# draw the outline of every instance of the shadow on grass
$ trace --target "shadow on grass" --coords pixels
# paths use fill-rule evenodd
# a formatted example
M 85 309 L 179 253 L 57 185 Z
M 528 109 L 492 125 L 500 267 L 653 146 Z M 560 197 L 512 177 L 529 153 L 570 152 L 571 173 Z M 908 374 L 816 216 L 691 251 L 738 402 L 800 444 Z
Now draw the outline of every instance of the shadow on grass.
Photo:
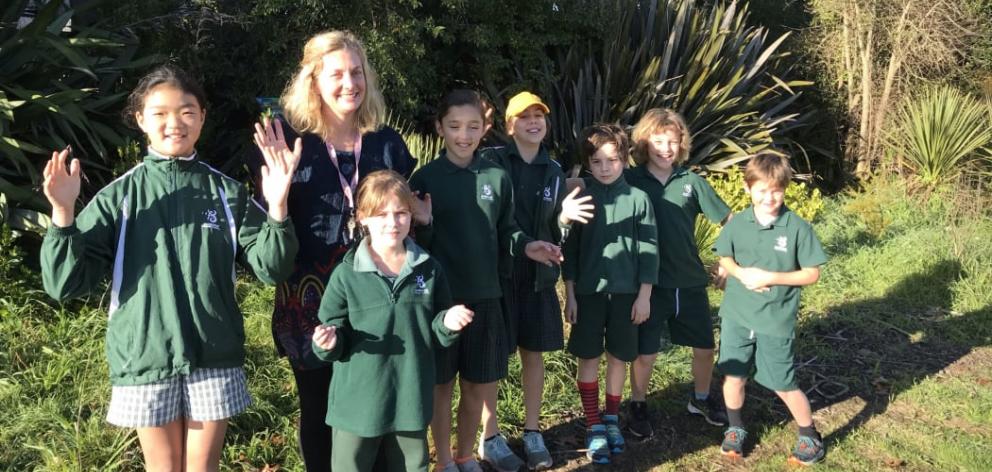
M 965 275 L 957 261 L 944 260 L 924 271 L 907 276 L 880 298 L 846 303 L 832 307 L 828 313 L 807 317 L 799 321 L 796 362 L 799 384 L 809 397 L 814 413 L 853 399 L 860 399 L 861 409 L 840 426 L 825 437 L 828 446 L 841 442 L 875 416 L 886 414 L 892 400 L 924 379 L 941 371 L 979 347 L 992 345 L 992 306 L 963 314 L 950 311 L 953 299 L 951 285 Z M 720 444 L 723 428 L 710 425 L 686 412 L 686 399 L 691 386 L 687 383 L 673 383 L 663 390 L 649 393 L 655 437 L 641 441 L 628 439 L 628 450 L 615 458 L 608 468 L 615 470 L 646 470 Z M 749 447 L 760 444 L 763 433 L 784 422 L 791 422 L 791 417 L 783 404 L 772 391 L 749 382 L 744 411 L 749 433 Z M 604 468 L 586 463 L 584 459 L 584 420 L 570 417 L 546 431 L 545 436 L 559 470 L 591 470 Z M 718 375 L 712 383 L 718 391 L 721 380 Z

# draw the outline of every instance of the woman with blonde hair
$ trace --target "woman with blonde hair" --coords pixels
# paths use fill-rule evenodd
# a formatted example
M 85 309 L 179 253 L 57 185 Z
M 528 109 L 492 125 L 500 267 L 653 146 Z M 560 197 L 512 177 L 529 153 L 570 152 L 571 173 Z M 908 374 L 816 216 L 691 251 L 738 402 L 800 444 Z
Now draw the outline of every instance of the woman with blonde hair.
M 292 275 L 276 289 L 272 326 L 276 348 L 290 360 L 300 400 L 300 445 L 307 471 L 328 471 L 330 467 L 331 428 L 325 424 L 332 367 L 321 362 L 313 353 L 311 342 L 314 330 L 320 323 L 317 315 L 326 284 L 333 269 L 358 235 L 354 211 L 357 188 L 362 178 L 375 170 L 391 169 L 408 178 L 416 164 L 399 134 L 383 124 L 385 105 L 363 44 L 351 32 L 331 31 L 318 34 L 307 41 L 297 71 L 280 98 L 286 124 L 278 120 L 257 124 L 256 144 L 264 156 L 290 149 L 301 155 L 289 194 L 289 209 L 300 243 Z

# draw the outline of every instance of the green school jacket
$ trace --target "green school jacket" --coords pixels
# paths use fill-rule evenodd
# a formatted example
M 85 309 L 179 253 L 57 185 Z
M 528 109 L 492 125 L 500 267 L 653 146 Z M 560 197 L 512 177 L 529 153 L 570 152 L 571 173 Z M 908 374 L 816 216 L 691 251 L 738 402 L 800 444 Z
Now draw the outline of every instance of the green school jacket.
M 243 318 L 236 301 L 234 286 L 236 256 L 241 250 L 258 278 L 272 285 L 289 275 L 298 246 L 291 221 L 274 222 L 251 198 L 247 188 L 195 158 L 166 158 L 151 154 L 138 165 L 102 189 L 80 213 L 73 225 L 65 228 L 50 226 L 43 243 L 41 254 L 42 277 L 46 293 L 59 300 L 83 295 L 95 290 L 109 273 L 112 278 L 106 348 L 112 385 L 141 385 L 199 369 L 241 367 L 245 358 Z
M 534 210 L 529 220 L 533 222 L 533 227 L 520 226 L 523 231 L 535 239 L 558 244 L 562 243 L 562 235 L 571 225 L 561 225 L 558 220 L 561 210 L 561 204 L 567 194 L 565 174 L 558 163 L 550 158 L 546 148 L 542 145 L 532 164 L 523 164 L 515 144 L 512 143 L 504 147 L 486 149 L 480 153 L 485 158 L 500 165 L 508 174 L 512 173 L 512 159 L 521 160 L 520 165 L 531 165 L 540 164 L 544 165 L 542 192 L 536 195 L 523 195 L 515 190 L 514 197 L 515 201 L 532 198 L 529 207 Z M 536 273 L 534 290 L 539 292 L 550 288 L 554 288 L 560 275 L 560 269 L 557 265 L 551 267 L 531 261 Z M 502 276 L 508 277 L 512 267 L 512 258 L 505 252 L 500 264 Z M 515 210 L 516 219 L 520 223 L 519 206 Z M 517 183 L 513 182 L 516 189 Z
M 668 288 L 705 287 L 709 282 L 709 277 L 700 258 L 695 241 L 695 223 L 699 214 L 704 214 L 711 222 L 718 223 L 724 220 L 730 212 L 729 207 L 724 203 L 705 179 L 683 167 L 676 167 L 664 185 L 648 171 L 646 164 L 625 171 L 625 177 L 630 185 L 647 193 L 652 203 L 658 225 L 659 253 L 660 258 L 658 286 Z
M 416 241 L 440 262 L 447 274 L 453 298 L 460 302 L 467 302 L 497 298 L 501 296 L 499 260 L 507 251 L 512 256 L 525 254 L 525 245 L 534 240 L 520 230 L 513 217 L 513 199 L 512 184 L 508 175 L 500 166 L 476 154 L 467 168 L 460 168 L 450 161 L 443 149 L 440 156 L 415 172 L 409 182 L 412 189 L 422 195 L 431 194 L 433 222 L 430 226 L 416 226 Z
M 659 262 L 657 232 L 653 210 L 647 194 L 628 185 L 622 175 L 610 185 L 605 185 L 592 178 L 585 178 L 586 193 L 592 196 L 596 211 L 592 219 L 586 225 L 576 224 L 570 233 L 564 247 L 563 278 L 575 282 L 575 294 L 582 295 L 597 293 L 628 294 L 638 294 L 641 284 L 657 284 Z
M 334 371 L 328 398 L 327 424 L 363 437 L 374 437 L 397 431 L 422 431 L 431 420 L 435 377 L 434 349 L 449 346 L 457 339 L 459 333 L 448 330 L 443 324 L 443 318 L 452 303 L 446 277 L 439 263 L 408 238 L 406 262 L 392 284 L 376 268 L 366 239 L 348 252 L 333 272 L 323 296 L 318 314 L 321 323 L 337 326 L 337 342 L 330 352 L 313 343 L 314 353 L 324 361 L 334 361 Z

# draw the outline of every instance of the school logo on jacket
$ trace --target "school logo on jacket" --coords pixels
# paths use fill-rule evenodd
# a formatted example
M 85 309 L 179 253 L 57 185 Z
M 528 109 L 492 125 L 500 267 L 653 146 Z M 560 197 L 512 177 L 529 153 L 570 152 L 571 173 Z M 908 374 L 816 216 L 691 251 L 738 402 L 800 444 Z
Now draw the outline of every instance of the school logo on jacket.
M 787 236 L 780 236 L 776 238 L 776 243 L 773 249 L 777 251 L 783 252 L 787 252 Z
M 415 286 L 414 293 L 417 295 L 425 295 L 429 294 L 429 290 L 426 283 L 423 275 L 417 275 L 415 278 L 416 288 Z
M 492 186 L 489 184 L 484 184 L 479 198 L 482 200 L 486 200 L 493 201 L 494 197 Z
M 691 197 L 692 195 L 693 189 L 691 185 L 689 184 L 685 184 L 683 188 L 682 196 L 685 197 Z
M 543 191 L 543 200 L 546 202 L 552 202 L 551 188 L 550 187 L 545 187 Z
M 220 228 L 217 223 L 218 219 L 216 210 L 207 210 L 203 212 L 205 220 L 201 227 L 206 229 L 219 230 Z

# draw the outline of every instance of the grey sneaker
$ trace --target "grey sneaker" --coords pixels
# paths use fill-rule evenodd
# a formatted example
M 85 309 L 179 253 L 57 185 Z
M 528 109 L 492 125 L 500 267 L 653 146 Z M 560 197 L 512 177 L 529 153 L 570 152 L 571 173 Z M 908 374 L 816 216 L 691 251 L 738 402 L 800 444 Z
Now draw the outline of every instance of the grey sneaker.
M 467 462 L 460 464 L 456 465 L 458 472 L 484 472 L 484 471 L 476 459 L 472 459 Z M 450 464 L 455 464 L 454 460 Z M 447 466 L 444 471 L 447 472 Z
M 525 464 L 510 448 L 507 443 L 506 439 L 501 433 L 497 433 L 493 438 L 484 441 L 480 444 L 479 453 L 480 458 L 499 472 L 516 472 Z
M 692 414 L 701 416 L 710 424 L 716 426 L 723 426 L 728 424 L 727 416 L 724 405 L 713 397 L 713 395 L 709 395 L 707 399 L 703 401 L 697 400 L 694 394 L 690 392 L 687 410 Z
M 527 467 L 531 470 L 540 470 L 550 468 L 553 462 L 550 453 L 546 447 L 542 435 L 538 432 L 526 432 L 523 437 L 524 447 L 527 460 Z

